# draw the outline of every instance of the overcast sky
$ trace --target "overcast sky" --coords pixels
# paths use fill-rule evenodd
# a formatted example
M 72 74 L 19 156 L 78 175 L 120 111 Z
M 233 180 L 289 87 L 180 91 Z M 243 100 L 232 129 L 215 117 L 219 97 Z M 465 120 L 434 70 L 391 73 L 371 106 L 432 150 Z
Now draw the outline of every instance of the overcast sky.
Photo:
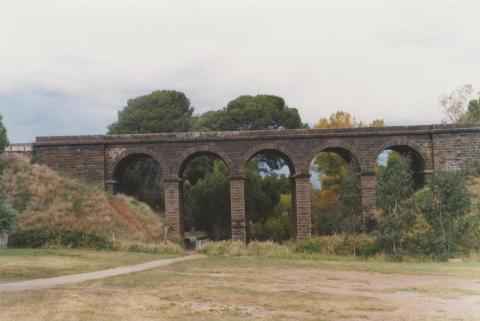
M 274 94 L 284 97 L 289 105 L 298 108 L 303 120 L 311 124 L 339 109 L 348 111 L 364 121 L 383 117 L 389 125 L 438 123 L 443 119 L 438 104 L 438 96 L 467 83 L 480 88 L 480 1 L 420 1 L 360 1 L 212 0 L 132 1 L 0 0 L 0 110 L 8 129 L 11 142 L 29 142 L 42 135 L 92 134 L 103 133 L 129 99 L 159 89 L 174 89 L 182 91 L 188 96 L 197 113 L 225 106 L 229 100 L 244 94 Z

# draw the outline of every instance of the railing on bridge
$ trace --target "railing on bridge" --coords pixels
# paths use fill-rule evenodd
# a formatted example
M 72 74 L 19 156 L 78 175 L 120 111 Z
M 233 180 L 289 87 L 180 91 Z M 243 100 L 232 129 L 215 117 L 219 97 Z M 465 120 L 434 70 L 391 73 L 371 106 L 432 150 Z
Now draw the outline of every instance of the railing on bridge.
M 10 144 L 10 145 L 6 147 L 5 152 L 16 153 L 32 153 L 33 149 L 33 144 L 31 143 L 22 143 L 18 144 Z

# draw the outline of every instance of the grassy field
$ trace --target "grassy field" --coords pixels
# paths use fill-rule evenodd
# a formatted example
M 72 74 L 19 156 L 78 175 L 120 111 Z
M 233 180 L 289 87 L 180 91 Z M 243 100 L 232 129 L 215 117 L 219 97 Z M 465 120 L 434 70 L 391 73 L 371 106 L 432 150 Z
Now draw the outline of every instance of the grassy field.
M 225 257 L 220 256 L 180 263 L 148 271 L 52 289 L 21 292 L 0 296 L 0 320 L 168 320 L 242 321 L 257 320 L 421 320 L 480 320 L 480 262 L 454 263 L 402 263 L 319 257 L 274 258 L 262 257 Z M 136 261 L 139 256 L 128 259 Z M 112 258 L 119 253 L 112 253 Z
M 134 264 L 173 256 L 143 253 L 135 253 L 116 251 L 99 251 L 68 249 L 7 249 L 5 250 L 0 250 L 0 282 L 49 277 L 63 275 L 99 270 L 120 266 Z

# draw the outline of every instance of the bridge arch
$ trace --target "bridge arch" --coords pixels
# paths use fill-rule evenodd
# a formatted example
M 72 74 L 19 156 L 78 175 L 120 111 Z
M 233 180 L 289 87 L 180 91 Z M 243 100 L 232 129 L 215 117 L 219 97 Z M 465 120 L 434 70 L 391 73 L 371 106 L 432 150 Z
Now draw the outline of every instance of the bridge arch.
M 161 158 L 159 154 L 152 150 L 147 148 L 130 148 L 124 150 L 115 157 L 110 167 L 109 180 L 105 182 L 107 190 L 115 194 L 120 193 L 132 196 L 138 200 L 146 203 L 154 210 L 162 211 L 164 207 L 165 201 L 163 190 L 163 179 L 169 175 L 169 170 L 167 165 Z M 135 170 L 135 174 L 132 174 L 131 170 Z
M 231 176 L 232 175 L 234 167 L 233 163 L 229 156 L 221 149 L 215 146 L 211 145 L 204 145 L 200 146 L 195 146 L 188 149 L 181 153 L 178 164 L 175 167 L 173 174 L 177 178 L 182 179 L 182 173 L 189 161 L 198 156 L 203 154 L 203 155 L 207 154 L 213 155 L 217 157 L 223 161 L 226 165 Z
M 297 174 L 297 168 L 301 167 L 301 163 L 294 154 L 290 152 L 287 148 L 281 145 L 274 143 L 269 143 L 265 144 L 260 144 L 253 147 L 246 152 L 243 156 L 240 162 L 240 166 L 237 170 L 237 174 L 244 175 L 247 164 L 254 156 L 259 154 L 263 152 L 271 152 L 280 155 L 284 159 L 288 166 L 290 171 L 290 175 L 294 175 Z
M 375 151 L 373 155 L 373 159 L 370 159 L 369 165 L 371 170 L 374 168 L 377 158 L 384 150 L 390 149 L 396 151 L 402 152 L 411 151 L 416 152 L 417 156 L 421 157 L 421 160 L 424 164 L 426 170 L 433 170 L 433 164 L 431 158 L 428 154 L 426 150 L 420 145 L 410 140 L 398 139 L 392 139 L 394 140 L 389 140 L 380 145 Z
M 375 151 L 372 158 L 369 163 L 369 165 L 371 172 L 375 172 L 375 167 L 377 160 L 381 153 L 387 150 L 395 151 L 404 156 L 409 156 L 412 162 L 411 167 L 413 171 L 414 185 L 416 189 L 423 186 L 425 182 L 425 175 L 433 171 L 433 166 L 432 159 L 424 148 L 419 144 L 413 141 L 406 139 L 392 139 L 394 140 L 389 140 L 381 144 Z
M 169 169 L 165 161 L 162 159 L 160 154 L 155 151 L 151 149 L 145 148 L 128 148 L 115 157 L 110 168 L 108 175 L 109 178 L 113 180 L 116 170 L 118 170 L 120 164 L 128 158 L 134 155 L 143 155 L 151 157 L 157 161 L 162 171 L 163 177 L 169 177 L 170 173 Z
M 346 143 L 342 141 L 334 140 L 330 140 L 312 149 L 312 150 L 308 155 L 305 160 L 304 167 L 309 168 L 312 163 L 319 153 L 324 152 L 332 152 L 337 154 L 343 158 L 347 163 L 353 162 L 359 172 L 364 172 L 367 168 L 365 160 L 360 157 L 360 153 L 353 145 Z

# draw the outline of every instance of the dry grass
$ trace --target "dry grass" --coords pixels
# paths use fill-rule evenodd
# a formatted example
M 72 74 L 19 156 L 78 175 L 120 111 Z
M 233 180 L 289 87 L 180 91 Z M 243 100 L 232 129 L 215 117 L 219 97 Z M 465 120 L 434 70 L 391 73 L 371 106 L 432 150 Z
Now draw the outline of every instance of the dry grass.
M 172 320 L 247 321 L 251 320 L 274 321 L 299 320 L 356 320 L 480 320 L 479 305 L 480 265 L 471 263 L 424 263 L 425 268 L 409 269 L 409 263 L 402 264 L 390 262 L 378 265 L 378 272 L 369 271 L 372 262 L 354 261 L 346 269 L 343 261 L 284 259 L 268 257 L 233 257 L 215 256 L 203 260 L 184 262 L 158 269 L 55 289 L 15 293 L 0 297 L 0 321 L 20 320 Z M 427 273 L 441 268 L 445 270 L 440 273 Z M 470 274 L 461 273 L 465 268 Z
M 101 251 L 69 249 L 8 249 L 0 251 L 0 282 L 50 277 L 106 269 L 119 266 L 135 264 L 158 259 L 170 257 L 173 255 L 166 255 L 142 253 L 135 253 L 120 251 Z
M 31 165 L 26 157 L 22 155 L 11 154 L 6 156 L 6 167 L 4 175 L 0 180 L 0 187 L 5 194 L 8 201 L 20 211 L 17 221 L 17 228 L 21 230 L 27 230 L 33 227 L 37 229 L 59 229 L 80 230 L 87 233 L 105 237 L 110 240 L 151 241 L 162 241 L 165 231 L 165 221 L 146 205 L 126 196 L 110 196 L 102 190 L 79 180 L 65 177 L 61 175 L 44 165 Z

